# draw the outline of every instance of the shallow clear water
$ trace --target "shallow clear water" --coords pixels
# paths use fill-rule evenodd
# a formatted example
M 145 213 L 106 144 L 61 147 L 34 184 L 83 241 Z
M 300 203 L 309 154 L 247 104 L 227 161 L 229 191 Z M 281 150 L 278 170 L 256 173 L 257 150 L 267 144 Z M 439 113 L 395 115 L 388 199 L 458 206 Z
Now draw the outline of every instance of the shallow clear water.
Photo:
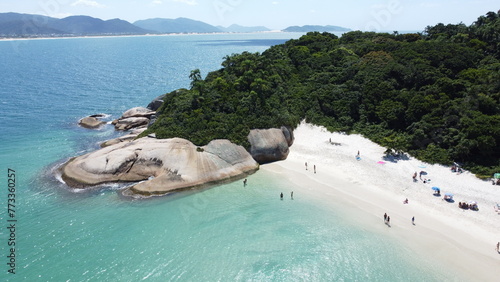
M 428 281 L 444 279 L 419 258 L 414 258 L 403 248 L 382 235 L 370 233 L 350 223 L 315 198 L 304 196 L 279 200 L 279 192 L 289 193 L 291 184 L 268 172 L 260 171 L 249 177 L 249 185 L 244 189 L 240 181 L 200 191 L 191 191 L 149 200 L 133 201 L 121 198 L 117 192 L 119 185 L 102 187 L 89 192 L 70 191 L 54 177 L 54 168 L 68 158 L 97 148 L 99 142 L 118 135 L 109 126 L 97 131 L 83 129 L 77 126 L 78 119 L 89 114 L 105 113 L 114 119 L 130 107 L 145 106 L 156 96 L 189 85 L 189 72 L 197 67 L 204 73 L 218 69 L 225 55 L 244 51 L 261 52 L 271 45 L 281 43 L 300 34 L 253 34 L 168 36 L 58 39 L 50 40 L 0 41 L 0 104 L 2 109 L 0 147 L 1 218 L 2 227 L 7 225 L 7 172 L 9 168 L 16 171 L 16 274 L 8 274 L 7 260 L 9 231 L 5 228 L 0 229 L 0 279 L 10 281 L 135 281 L 145 279 L 153 281 L 227 281 L 238 280 L 271 281 Z

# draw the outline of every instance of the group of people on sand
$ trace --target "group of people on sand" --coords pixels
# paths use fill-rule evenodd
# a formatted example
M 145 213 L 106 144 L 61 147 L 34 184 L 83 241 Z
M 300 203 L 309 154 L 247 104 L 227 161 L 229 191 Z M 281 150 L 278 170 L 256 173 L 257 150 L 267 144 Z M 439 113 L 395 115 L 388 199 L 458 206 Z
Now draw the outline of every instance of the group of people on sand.
M 425 183 L 430 183 L 431 180 L 426 178 L 422 179 L 422 175 L 427 175 L 427 172 L 425 171 L 420 171 L 419 174 L 419 179 Z M 417 172 L 414 172 L 413 177 L 412 177 L 414 182 L 415 182 L 419 181 L 417 179 Z
M 492 180 L 492 185 L 500 185 L 500 179 L 495 179 L 497 180 L 493 179 Z
M 387 215 L 387 213 L 384 213 L 384 220 L 385 224 L 390 225 L 390 216 Z
M 463 172 L 462 168 L 456 165 L 454 165 L 451 167 L 451 171 L 455 173 L 459 174 Z
M 459 202 L 458 206 L 460 207 L 458 208 L 464 209 L 468 209 L 477 211 L 478 209 L 477 203 L 476 205 L 475 203 L 469 204 L 465 202 Z
M 308 165 L 306 161 L 305 164 L 305 169 L 308 170 Z M 313 168 L 315 174 L 316 172 L 316 165 L 313 165 Z

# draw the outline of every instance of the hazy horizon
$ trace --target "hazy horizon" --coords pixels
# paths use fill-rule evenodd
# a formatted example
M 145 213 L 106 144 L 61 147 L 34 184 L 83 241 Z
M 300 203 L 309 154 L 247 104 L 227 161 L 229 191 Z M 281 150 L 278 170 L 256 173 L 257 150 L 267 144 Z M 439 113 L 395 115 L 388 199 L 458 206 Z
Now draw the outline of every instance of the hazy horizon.
M 60 18 L 75 15 L 85 15 L 106 20 L 117 18 L 131 22 L 153 18 L 169 18 L 173 19 L 183 17 L 207 23 L 216 26 L 222 26 L 226 27 L 234 24 L 245 26 L 264 26 L 272 30 L 280 30 L 290 26 L 315 25 L 332 25 L 346 27 L 354 30 L 373 31 L 423 31 L 426 26 L 442 23 L 447 24 L 456 24 L 462 22 L 467 25 L 471 24 L 480 16 L 490 11 L 496 12 L 500 7 L 496 1 L 488 0 L 469 1 L 459 0 L 445 0 L 438 2 L 423 0 L 410 1 L 406 0 L 361 0 L 347 3 L 343 1 L 311 0 L 306 1 L 240 0 L 152 0 L 141 2 L 137 1 L 97 0 L 34 0 L 16 1 L 0 0 L 0 13 L 10 12 L 36 14 Z

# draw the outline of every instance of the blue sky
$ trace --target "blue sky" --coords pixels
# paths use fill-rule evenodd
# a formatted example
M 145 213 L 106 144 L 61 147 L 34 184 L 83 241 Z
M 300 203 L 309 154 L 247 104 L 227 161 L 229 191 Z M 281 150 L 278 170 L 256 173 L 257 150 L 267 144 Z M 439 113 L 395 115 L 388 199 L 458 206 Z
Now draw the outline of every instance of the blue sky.
M 433 25 L 441 22 L 446 24 L 463 22 L 468 25 L 489 11 L 498 11 L 500 7 L 500 2 L 496 0 L 353 0 L 215 0 L 97 0 L 0 0 L 0 12 L 13 12 L 39 14 L 62 18 L 71 15 L 87 15 L 104 19 L 120 18 L 132 22 L 137 20 L 157 17 L 164 18 L 173 18 L 184 17 L 205 22 L 214 25 L 228 26 L 232 24 L 238 24 L 246 26 L 253 26 L 262 25 L 272 29 L 281 29 L 294 25 L 336 25 L 358 30 L 391 31 L 421 31 L 428 25 Z

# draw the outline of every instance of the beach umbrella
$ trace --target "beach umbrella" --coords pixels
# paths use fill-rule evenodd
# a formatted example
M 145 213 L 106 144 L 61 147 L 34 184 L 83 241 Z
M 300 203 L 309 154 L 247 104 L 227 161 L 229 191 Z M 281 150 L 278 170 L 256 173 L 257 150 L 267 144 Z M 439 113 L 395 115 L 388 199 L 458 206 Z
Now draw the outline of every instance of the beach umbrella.
M 440 188 L 439 188 L 435 186 L 431 188 L 433 189 L 432 190 L 436 191 L 440 191 Z
M 381 164 L 385 164 L 385 162 L 383 161 L 379 161 L 376 163 Z
M 500 173 L 495 173 L 494 176 L 495 179 L 500 179 Z
M 445 193 L 445 196 L 452 197 L 453 197 L 453 194 L 451 193 Z
M 478 204 L 474 201 L 469 201 L 469 204 L 474 205 Z
M 426 166 L 422 164 L 417 167 L 421 168 L 426 168 Z

